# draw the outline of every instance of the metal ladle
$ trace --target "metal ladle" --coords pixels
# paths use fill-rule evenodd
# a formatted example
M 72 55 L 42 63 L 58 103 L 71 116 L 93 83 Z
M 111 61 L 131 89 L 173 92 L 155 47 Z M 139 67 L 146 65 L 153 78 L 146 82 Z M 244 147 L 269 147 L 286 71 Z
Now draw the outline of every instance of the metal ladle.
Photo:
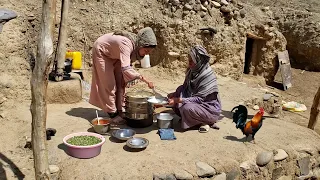
M 155 96 L 155 98 L 160 99 L 158 98 L 163 98 L 163 96 L 154 89 L 156 88 L 152 88 L 153 92 Z

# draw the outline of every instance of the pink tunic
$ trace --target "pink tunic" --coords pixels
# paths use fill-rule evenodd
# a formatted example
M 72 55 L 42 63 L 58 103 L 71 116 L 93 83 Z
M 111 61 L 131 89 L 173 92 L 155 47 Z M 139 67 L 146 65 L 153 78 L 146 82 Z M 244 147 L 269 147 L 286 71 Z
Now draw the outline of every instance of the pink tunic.
M 101 108 L 104 112 L 109 113 L 113 113 L 117 111 L 121 111 L 124 104 L 125 84 L 130 81 L 139 78 L 140 74 L 133 69 L 130 65 L 130 56 L 134 49 L 134 45 L 129 38 L 122 36 L 114 35 L 110 34 L 106 34 L 98 38 L 95 42 L 93 46 L 92 53 L 93 63 L 92 82 L 89 103 L 97 107 Z

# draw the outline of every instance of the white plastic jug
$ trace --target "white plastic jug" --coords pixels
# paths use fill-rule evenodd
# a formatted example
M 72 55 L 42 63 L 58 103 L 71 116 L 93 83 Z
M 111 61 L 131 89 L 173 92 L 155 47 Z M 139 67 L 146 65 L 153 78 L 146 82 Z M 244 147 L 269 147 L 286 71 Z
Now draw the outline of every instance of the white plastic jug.
M 141 67 L 143 68 L 147 68 L 151 67 L 150 62 L 150 56 L 149 55 L 145 55 L 143 59 L 141 61 Z

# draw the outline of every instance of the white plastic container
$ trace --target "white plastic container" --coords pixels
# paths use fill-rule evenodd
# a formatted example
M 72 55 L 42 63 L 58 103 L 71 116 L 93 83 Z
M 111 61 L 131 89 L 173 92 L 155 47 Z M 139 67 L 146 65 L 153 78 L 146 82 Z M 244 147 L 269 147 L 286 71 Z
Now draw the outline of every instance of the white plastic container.
M 145 55 L 143 59 L 141 61 L 141 67 L 144 68 L 150 68 L 151 67 L 150 62 L 150 56 L 149 55 Z

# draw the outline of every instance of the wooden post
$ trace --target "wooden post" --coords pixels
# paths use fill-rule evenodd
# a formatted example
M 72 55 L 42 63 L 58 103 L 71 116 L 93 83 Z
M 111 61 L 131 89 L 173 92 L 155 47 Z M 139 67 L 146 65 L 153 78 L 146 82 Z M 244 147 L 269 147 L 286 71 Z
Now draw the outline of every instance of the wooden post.
M 55 28 L 56 20 L 56 5 L 57 1 L 56 3 L 57 0 L 52 0 L 51 12 L 52 20 L 51 27 L 52 25 L 51 29 L 52 37 L 54 37 Z
M 59 75 L 63 75 L 63 71 L 65 59 L 66 50 L 67 32 L 67 28 L 68 24 L 67 20 L 68 14 L 69 4 L 69 0 L 62 0 L 61 15 L 60 27 L 59 32 L 59 36 L 56 54 L 55 60 L 57 63 L 57 74 Z M 62 80 L 63 78 L 63 76 L 61 76 L 61 79 L 55 79 L 58 80 Z
M 309 122 L 308 127 L 309 128 L 314 130 L 315 128 L 315 126 L 317 122 L 320 110 L 320 86 L 314 98 L 313 103 L 310 114 L 310 118 Z
M 49 170 L 48 157 L 46 137 L 46 122 L 47 110 L 46 99 L 49 67 L 52 61 L 51 56 L 53 52 L 52 33 L 52 13 L 51 9 L 53 4 L 53 0 L 42 0 L 42 12 L 41 27 L 38 42 L 37 49 L 37 53 L 35 62 L 35 66 L 32 72 L 31 82 L 31 92 L 32 98 L 30 110 L 32 115 L 32 144 L 34 160 L 35 176 L 35 180 L 45 180 L 50 179 L 50 174 Z

